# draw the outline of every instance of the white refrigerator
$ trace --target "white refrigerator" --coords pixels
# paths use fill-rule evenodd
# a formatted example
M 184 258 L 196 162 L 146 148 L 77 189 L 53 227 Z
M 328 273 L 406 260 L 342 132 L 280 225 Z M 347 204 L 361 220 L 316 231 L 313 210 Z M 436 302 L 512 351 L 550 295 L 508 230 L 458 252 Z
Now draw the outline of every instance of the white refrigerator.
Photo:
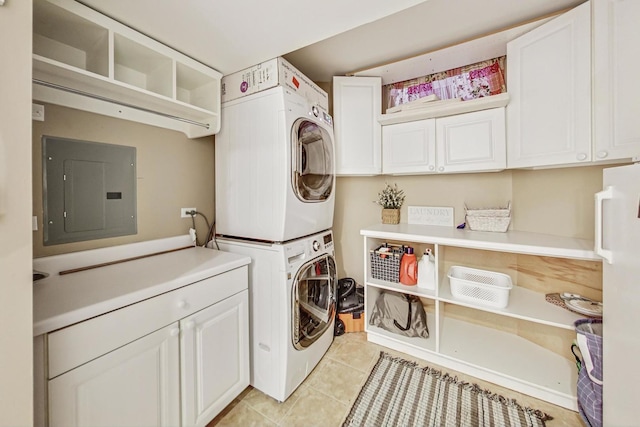
M 604 258 L 603 265 L 603 426 L 640 426 L 640 397 L 635 387 L 640 385 L 640 273 L 640 163 L 627 166 L 608 168 L 603 170 L 603 191 L 596 194 L 596 218 L 595 251 Z

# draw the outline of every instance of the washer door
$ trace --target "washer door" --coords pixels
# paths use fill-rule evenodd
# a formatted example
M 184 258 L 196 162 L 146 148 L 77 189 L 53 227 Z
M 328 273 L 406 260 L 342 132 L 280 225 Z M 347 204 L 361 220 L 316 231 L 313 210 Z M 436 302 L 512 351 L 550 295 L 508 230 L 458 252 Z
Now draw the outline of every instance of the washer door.
M 299 350 L 306 348 L 318 339 L 332 324 L 336 311 L 335 287 L 337 282 L 336 269 L 334 258 L 330 255 L 324 255 L 304 264 L 297 273 L 292 285 L 292 339 L 294 347 Z
M 322 202 L 330 197 L 334 184 L 334 158 L 332 137 L 327 130 L 315 122 L 302 118 L 295 121 L 292 129 L 293 167 L 292 183 L 294 192 L 299 199 L 304 202 Z

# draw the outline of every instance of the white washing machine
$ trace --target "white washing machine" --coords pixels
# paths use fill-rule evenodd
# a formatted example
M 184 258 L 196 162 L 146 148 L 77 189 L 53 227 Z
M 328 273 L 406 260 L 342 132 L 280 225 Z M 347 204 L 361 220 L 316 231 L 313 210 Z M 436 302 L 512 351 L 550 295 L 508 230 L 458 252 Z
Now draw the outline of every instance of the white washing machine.
M 270 89 L 224 103 L 221 112 L 221 130 L 215 137 L 216 232 L 221 235 L 273 242 L 283 242 L 332 228 L 335 193 L 334 141 L 332 119 L 323 107 L 289 88 L 280 85 Z
M 221 250 L 250 256 L 252 260 L 249 270 L 251 385 L 280 402 L 285 401 L 304 380 L 318 363 L 333 341 L 336 300 L 335 295 L 337 279 L 332 232 L 328 231 L 282 244 L 272 243 L 261 243 L 224 238 L 216 239 Z

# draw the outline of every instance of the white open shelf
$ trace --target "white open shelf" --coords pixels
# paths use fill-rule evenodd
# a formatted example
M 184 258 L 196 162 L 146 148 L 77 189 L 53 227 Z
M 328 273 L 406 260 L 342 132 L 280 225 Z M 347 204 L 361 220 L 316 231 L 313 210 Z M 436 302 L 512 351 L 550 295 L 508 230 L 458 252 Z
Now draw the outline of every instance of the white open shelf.
M 435 299 L 436 295 L 435 290 L 429 290 L 420 288 L 416 286 L 412 286 L 404 285 L 400 283 L 396 283 L 382 280 L 373 279 L 369 279 L 366 284 L 372 285 L 378 288 L 392 291 L 401 292 L 407 294 L 415 295 L 421 297 Z
M 509 379 L 553 396 L 546 399 L 575 410 L 577 378 L 577 370 L 575 363 L 551 351 L 513 334 L 455 319 L 444 317 L 441 324 L 439 353 L 490 372 L 502 375 Z M 536 397 L 542 398 L 541 393 L 536 393 Z
M 220 89 L 222 74 L 73 0 L 34 0 L 33 70 L 33 98 L 36 100 L 167 128 L 183 132 L 190 138 L 212 135 L 218 132 L 220 127 Z
M 386 114 L 381 114 L 378 118 L 378 122 L 382 125 L 388 125 L 402 123 L 419 120 L 442 117 L 506 106 L 509 100 L 508 92 L 496 95 L 465 101 L 452 102 L 448 99 L 441 103 L 434 101 L 425 103 L 423 107 L 409 110 Z
M 464 265 L 465 257 L 475 268 L 483 257 L 481 251 L 504 252 L 493 257 L 490 270 L 518 270 L 513 264 L 513 254 L 591 261 L 600 261 L 593 251 L 593 241 L 525 232 L 511 231 L 504 233 L 478 232 L 444 227 L 403 224 L 377 224 L 360 231 L 364 238 L 365 270 L 365 311 L 368 340 L 411 355 L 530 395 L 576 411 L 577 370 L 571 355 L 568 331 L 573 331 L 575 320 L 585 317 L 557 306 L 545 300 L 545 294 L 515 284 L 510 291 L 507 308 L 499 308 L 458 300 L 452 296 L 446 270 L 455 259 L 455 265 Z M 419 252 L 427 246 L 435 252 L 438 287 L 435 291 L 371 278 L 369 251 L 385 243 L 411 245 Z M 430 340 L 408 338 L 368 325 L 369 316 L 377 298 L 384 290 L 419 296 L 427 307 Z M 515 319 L 549 327 L 549 348 L 545 348 L 545 340 L 539 344 L 516 334 L 507 319 Z M 452 317 L 453 313 L 445 315 L 447 306 L 467 306 L 464 320 Z M 503 317 L 492 318 L 498 328 L 483 326 L 473 320 L 486 318 L 482 311 Z M 453 258 L 447 259 L 447 247 L 470 249 L 466 252 L 453 252 Z M 567 352 L 563 355 L 554 352 L 560 342 Z M 553 280 L 553 276 L 548 276 L 546 280 Z
M 452 295 L 450 289 L 449 278 L 445 275 L 442 281 L 439 289 L 438 300 L 475 309 L 524 320 L 556 327 L 573 330 L 575 321 L 584 317 L 557 306 L 545 300 L 545 295 L 525 288 L 514 285 L 509 294 L 509 302 L 507 308 L 500 308 L 490 307 L 458 300 Z
M 595 254 L 593 241 L 566 237 L 519 231 L 508 231 L 504 233 L 461 230 L 451 227 L 445 227 L 409 224 L 400 223 L 395 225 L 385 224 L 377 224 L 362 230 L 361 235 L 385 240 L 414 242 L 445 245 L 465 248 L 564 258 L 601 261 L 600 257 Z

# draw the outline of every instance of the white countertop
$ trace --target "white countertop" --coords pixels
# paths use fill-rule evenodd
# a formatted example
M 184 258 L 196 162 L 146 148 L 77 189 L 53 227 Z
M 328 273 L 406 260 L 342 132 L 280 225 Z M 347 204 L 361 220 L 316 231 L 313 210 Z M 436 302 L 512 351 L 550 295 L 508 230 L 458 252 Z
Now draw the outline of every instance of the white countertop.
M 420 242 L 478 249 L 567 258 L 601 261 L 594 251 L 594 242 L 589 240 L 520 231 L 508 231 L 504 233 L 461 230 L 451 227 L 430 226 L 401 223 L 396 225 L 382 224 L 376 224 L 361 230 L 361 235 L 374 238 L 404 241 Z
M 37 336 L 123 307 L 225 272 L 246 265 L 251 262 L 250 257 L 199 247 L 190 248 L 64 275 L 52 272 L 47 278 L 34 282 L 33 303 L 33 335 Z

